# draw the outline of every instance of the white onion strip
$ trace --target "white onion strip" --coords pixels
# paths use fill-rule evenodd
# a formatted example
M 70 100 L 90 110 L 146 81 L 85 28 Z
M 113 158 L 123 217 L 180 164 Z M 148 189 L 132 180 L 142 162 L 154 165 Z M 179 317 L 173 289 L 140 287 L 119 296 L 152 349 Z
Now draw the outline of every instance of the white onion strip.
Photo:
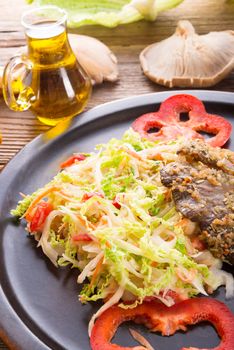
M 220 270 L 216 268 L 213 268 L 212 271 L 216 277 L 220 278 L 220 284 L 221 284 L 225 285 L 226 289 L 226 298 L 229 299 L 233 297 L 234 297 L 234 279 L 231 273 L 225 272 L 227 271 Z
M 144 346 L 144 349 L 151 350 L 155 350 L 151 345 L 146 338 L 141 335 L 140 333 L 135 330 L 130 328 L 129 331 L 134 339 L 140 344 Z
M 61 216 L 65 215 L 59 210 L 53 210 L 48 216 L 46 219 L 41 237 L 38 243 L 38 247 L 41 246 L 44 253 L 51 261 L 57 268 L 57 264 L 58 252 L 54 249 L 53 249 L 48 241 L 50 233 L 50 229 L 52 221 L 53 221 L 56 216 Z
M 155 298 L 159 300 L 168 307 L 170 307 L 174 305 L 175 303 L 174 299 L 172 297 L 168 296 L 164 297 L 164 296 L 162 297 L 158 295 L 154 295 Z
M 90 271 L 92 271 L 96 266 L 99 261 L 103 258 L 104 254 L 103 252 L 100 252 L 98 255 L 87 264 L 81 273 L 78 277 L 77 281 L 78 283 L 82 283 L 88 275 Z

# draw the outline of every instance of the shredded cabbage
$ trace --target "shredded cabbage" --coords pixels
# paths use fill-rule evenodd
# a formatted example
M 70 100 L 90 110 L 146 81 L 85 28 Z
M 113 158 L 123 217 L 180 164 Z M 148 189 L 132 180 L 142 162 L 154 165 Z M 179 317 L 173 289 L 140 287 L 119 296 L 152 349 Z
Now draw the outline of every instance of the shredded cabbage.
M 184 0 L 123 0 L 107 1 L 101 0 L 99 1 L 89 0 L 36 0 L 36 5 L 54 5 L 66 10 L 68 14 L 68 27 L 78 27 L 84 25 L 92 25 L 97 24 L 109 27 L 114 27 L 120 24 L 130 23 L 144 19 L 154 21 L 156 18 L 159 12 L 167 10 L 180 4 Z M 34 0 L 27 0 L 28 4 L 34 2 Z
M 81 302 L 101 300 L 109 300 L 98 313 L 114 302 L 120 301 L 123 308 L 134 307 L 143 301 L 145 297 L 156 297 L 167 305 L 172 305 L 173 300 L 166 292 L 172 291 L 187 299 L 201 293 L 206 295 L 225 283 L 227 287 L 227 296 L 233 295 L 233 278 L 221 271 L 221 263 L 207 251 L 199 252 L 193 246 L 189 236 L 184 233 L 181 214 L 177 212 L 169 189 L 163 186 L 160 180 L 160 169 L 171 160 L 164 159 L 164 152 L 176 158 L 177 151 L 184 141 L 180 139 L 169 143 L 150 142 L 143 139 L 130 128 L 120 140 L 112 139 L 108 143 L 97 146 L 97 152 L 90 153 L 86 159 L 75 163 L 62 171 L 44 188 L 55 187 L 56 191 L 47 193 L 45 198 L 53 207 L 44 224 L 42 231 L 36 235 L 44 252 L 55 265 L 63 266 L 70 265 L 78 270 L 78 283 L 87 282 L 83 286 L 80 296 Z M 29 205 L 44 189 L 43 188 L 24 199 L 12 213 L 21 217 Z M 160 153 L 163 160 L 154 160 L 152 155 Z M 90 321 L 92 325 L 97 315 Z
M 11 210 L 11 215 L 12 215 L 19 218 L 23 217 L 23 216 L 27 210 L 34 198 L 35 198 L 36 194 L 31 194 L 33 195 L 28 195 L 23 198 L 23 199 L 19 201 L 17 206 L 16 208 Z

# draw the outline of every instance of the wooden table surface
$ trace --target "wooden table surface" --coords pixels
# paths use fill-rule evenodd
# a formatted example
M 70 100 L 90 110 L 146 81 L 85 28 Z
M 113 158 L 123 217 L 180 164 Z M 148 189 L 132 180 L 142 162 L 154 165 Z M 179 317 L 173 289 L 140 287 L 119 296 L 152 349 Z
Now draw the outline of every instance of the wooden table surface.
M 190 19 L 199 34 L 220 30 L 234 30 L 234 2 L 223 0 L 185 0 L 182 4 L 175 9 L 162 13 L 154 23 L 144 22 L 140 22 L 119 27 L 114 29 L 110 29 L 96 26 L 79 28 L 76 32 L 82 34 L 93 36 L 101 40 L 111 48 L 118 58 L 119 66 L 119 81 L 113 84 L 108 83 L 95 87 L 90 101 L 87 108 L 89 109 L 99 104 L 129 96 L 167 90 L 164 88 L 149 81 L 143 74 L 140 67 L 138 57 L 141 50 L 148 44 L 164 39 L 174 32 L 177 22 L 182 19 Z M 13 112 L 8 109 L 4 103 L 2 97 L 0 97 L 0 131 L 3 137 L 3 141 L 0 147 L 0 171 L 15 154 L 26 144 L 39 134 L 49 129 L 37 121 L 30 111 L 19 113 Z M 20 24 L 20 17 L 23 11 L 28 7 L 23 0 L 0 0 L 1 9 L 0 12 L 0 65 L 5 64 L 8 59 L 17 52 L 17 47 L 25 44 L 23 30 Z M 230 76 L 211 89 L 215 90 L 230 91 L 234 92 L 234 71 Z M 4 344 L 0 342 L 0 348 L 7 349 Z

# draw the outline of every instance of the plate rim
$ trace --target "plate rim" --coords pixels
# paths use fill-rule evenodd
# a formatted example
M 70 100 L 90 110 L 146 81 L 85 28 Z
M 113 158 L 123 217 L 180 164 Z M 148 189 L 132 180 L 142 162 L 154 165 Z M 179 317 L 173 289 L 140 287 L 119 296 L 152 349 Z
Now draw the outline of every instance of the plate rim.
M 156 92 L 132 96 L 104 103 L 80 114 L 78 118 L 74 118 L 72 124 L 66 132 L 53 140 L 49 141 L 46 145 L 50 145 L 54 142 L 58 142 L 65 137 L 69 137 L 69 134 L 81 126 L 100 118 L 107 114 L 147 105 L 160 103 L 165 99 L 173 95 L 180 94 L 189 94 L 199 98 L 204 102 L 211 102 L 229 104 L 234 105 L 234 92 L 227 92 L 211 90 L 174 90 L 170 91 Z M 27 341 L 27 347 L 37 350 L 50 350 L 50 348 L 35 335 L 20 318 L 11 305 L 1 285 L 0 286 L 0 315 L 5 316 L 0 318 L 0 336 L 7 345 L 12 349 L 16 349 L 23 350 Z M 8 163 L 4 168 L 0 174 L 0 183 L 5 185 L 0 187 L 0 220 L 2 219 L 1 210 L 2 201 L 10 184 L 13 179 L 12 172 L 17 164 L 21 161 L 21 167 L 29 160 L 33 149 L 44 148 L 43 136 L 39 135 L 22 148 Z

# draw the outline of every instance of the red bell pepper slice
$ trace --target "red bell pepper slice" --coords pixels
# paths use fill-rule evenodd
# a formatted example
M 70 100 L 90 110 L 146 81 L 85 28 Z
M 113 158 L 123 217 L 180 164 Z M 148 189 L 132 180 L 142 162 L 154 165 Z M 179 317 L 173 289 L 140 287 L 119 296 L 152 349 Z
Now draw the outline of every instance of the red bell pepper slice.
M 165 100 L 160 106 L 159 111 L 145 114 L 135 120 L 132 126 L 134 130 L 138 132 L 144 137 L 153 140 L 171 140 L 184 135 L 187 138 L 195 138 L 204 139 L 204 137 L 198 132 L 200 131 L 215 135 L 206 141 L 209 145 L 216 147 L 217 146 L 223 146 L 228 140 L 231 134 L 232 126 L 225 118 L 217 115 L 207 113 L 204 105 L 200 100 L 193 96 L 184 94 L 180 94 L 171 97 Z M 188 112 L 189 120 L 185 121 L 180 121 L 180 114 L 185 112 Z M 156 127 L 157 131 L 151 133 L 148 131 L 155 129 Z
M 195 298 L 182 301 L 170 307 L 168 307 L 161 303 L 154 301 L 149 302 L 145 301 L 140 305 L 132 309 L 123 309 L 115 305 L 104 312 L 96 321 L 91 333 L 91 337 L 90 341 L 92 350 L 143 350 L 144 348 L 140 346 L 134 347 L 123 347 L 110 343 L 119 325 L 125 321 L 134 320 L 138 323 L 142 323 L 152 331 L 158 331 L 167 336 L 174 334 L 178 330 L 186 330 L 188 325 L 192 325 L 200 322 L 207 321 L 213 324 L 217 331 L 221 339 L 220 344 L 212 350 L 234 350 L 234 335 L 233 330 L 234 316 L 225 304 L 214 299 L 208 298 Z M 190 348 L 183 348 L 180 350 L 200 350 L 191 346 Z
M 60 164 L 60 168 L 63 169 L 67 167 L 72 165 L 73 164 L 77 161 L 82 161 L 86 159 L 86 156 L 82 154 L 76 154 L 70 157 L 65 161 Z
M 29 227 L 30 232 L 41 232 L 43 228 L 44 223 L 46 219 L 49 214 L 53 209 L 52 205 L 50 203 L 43 201 L 42 201 L 37 204 L 33 215 L 31 219 L 31 221 Z

